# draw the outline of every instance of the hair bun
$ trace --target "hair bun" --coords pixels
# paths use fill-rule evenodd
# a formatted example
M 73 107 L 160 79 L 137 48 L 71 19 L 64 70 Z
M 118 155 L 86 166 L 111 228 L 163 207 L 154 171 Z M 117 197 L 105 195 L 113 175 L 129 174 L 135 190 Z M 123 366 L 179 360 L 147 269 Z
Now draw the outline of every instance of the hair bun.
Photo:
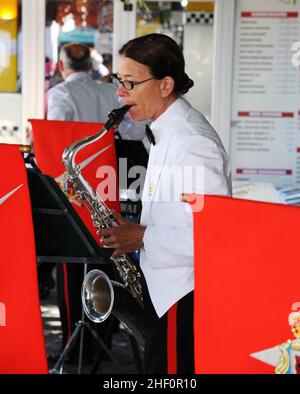
M 182 86 L 181 94 L 186 94 L 193 85 L 194 87 L 194 82 L 193 80 L 189 78 L 189 77 L 185 72 L 183 79 L 183 88 Z

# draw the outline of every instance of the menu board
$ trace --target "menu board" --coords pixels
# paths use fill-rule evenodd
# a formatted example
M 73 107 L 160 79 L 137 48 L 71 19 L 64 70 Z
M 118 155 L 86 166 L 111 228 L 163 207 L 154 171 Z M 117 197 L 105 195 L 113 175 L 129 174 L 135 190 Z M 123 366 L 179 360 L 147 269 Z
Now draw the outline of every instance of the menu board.
M 231 130 L 231 151 L 233 179 L 254 181 L 271 182 L 277 187 L 300 186 L 300 68 L 295 61 L 296 56 L 295 49 L 300 41 L 300 1 L 294 2 L 275 0 L 238 0 L 236 12 L 235 41 Z

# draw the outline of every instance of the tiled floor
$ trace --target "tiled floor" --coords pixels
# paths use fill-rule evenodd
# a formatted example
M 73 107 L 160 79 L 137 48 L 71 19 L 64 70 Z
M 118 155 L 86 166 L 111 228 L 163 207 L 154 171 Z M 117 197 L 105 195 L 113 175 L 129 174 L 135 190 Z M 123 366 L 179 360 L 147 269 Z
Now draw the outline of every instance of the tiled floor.
M 52 289 L 48 298 L 41 300 L 41 307 L 46 347 L 48 358 L 48 364 L 49 370 L 52 370 L 57 360 L 52 358 L 51 356 L 59 355 L 61 347 L 62 334 L 61 325 L 58 308 L 56 304 L 56 300 L 55 289 Z M 118 362 L 118 366 L 109 360 L 104 360 L 94 369 L 94 373 L 109 374 L 137 374 L 138 372 L 128 334 L 121 327 L 117 332 L 113 334 L 112 343 L 112 352 Z M 78 363 L 71 363 L 69 362 L 64 365 L 63 373 L 78 373 Z M 82 373 L 91 373 L 93 366 L 92 364 L 84 364 L 83 366 Z

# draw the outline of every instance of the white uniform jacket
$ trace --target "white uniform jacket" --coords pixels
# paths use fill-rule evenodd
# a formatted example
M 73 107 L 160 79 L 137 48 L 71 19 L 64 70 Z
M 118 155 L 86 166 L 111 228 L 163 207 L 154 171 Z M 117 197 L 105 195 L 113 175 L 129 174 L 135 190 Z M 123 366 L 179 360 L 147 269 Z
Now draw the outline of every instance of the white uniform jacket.
M 229 159 L 217 134 L 202 114 L 196 110 L 183 98 L 179 98 L 157 119 L 151 125 L 151 129 L 155 137 L 156 143 L 151 148 L 142 199 L 143 205 L 141 219 L 141 224 L 147 227 L 144 236 L 144 246 L 141 250 L 140 257 L 141 268 L 146 280 L 152 302 L 159 317 L 166 313 L 171 306 L 194 289 L 194 260 L 193 219 L 191 210 L 188 204 L 179 201 L 180 192 L 219 195 L 231 195 L 231 181 Z

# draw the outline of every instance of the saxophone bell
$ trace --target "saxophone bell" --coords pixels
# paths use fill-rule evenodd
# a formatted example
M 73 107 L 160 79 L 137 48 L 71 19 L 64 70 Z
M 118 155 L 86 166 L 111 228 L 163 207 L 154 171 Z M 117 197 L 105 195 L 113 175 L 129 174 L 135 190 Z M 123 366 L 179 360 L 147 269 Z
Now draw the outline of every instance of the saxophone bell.
M 112 285 L 112 282 L 104 272 L 100 270 L 91 270 L 86 276 L 82 285 L 82 290 L 81 294 L 83 307 L 86 314 L 92 321 L 96 323 L 100 323 L 106 320 L 111 313 L 114 302 L 114 293 Z
M 81 293 L 82 303 L 85 313 L 89 319 L 96 323 L 103 323 L 109 316 L 111 314 L 117 318 L 128 332 L 133 335 L 141 347 L 144 348 L 145 325 L 143 311 L 142 307 L 135 301 L 123 285 L 110 279 L 103 271 L 96 269 L 89 272 L 86 276 L 82 285 Z

